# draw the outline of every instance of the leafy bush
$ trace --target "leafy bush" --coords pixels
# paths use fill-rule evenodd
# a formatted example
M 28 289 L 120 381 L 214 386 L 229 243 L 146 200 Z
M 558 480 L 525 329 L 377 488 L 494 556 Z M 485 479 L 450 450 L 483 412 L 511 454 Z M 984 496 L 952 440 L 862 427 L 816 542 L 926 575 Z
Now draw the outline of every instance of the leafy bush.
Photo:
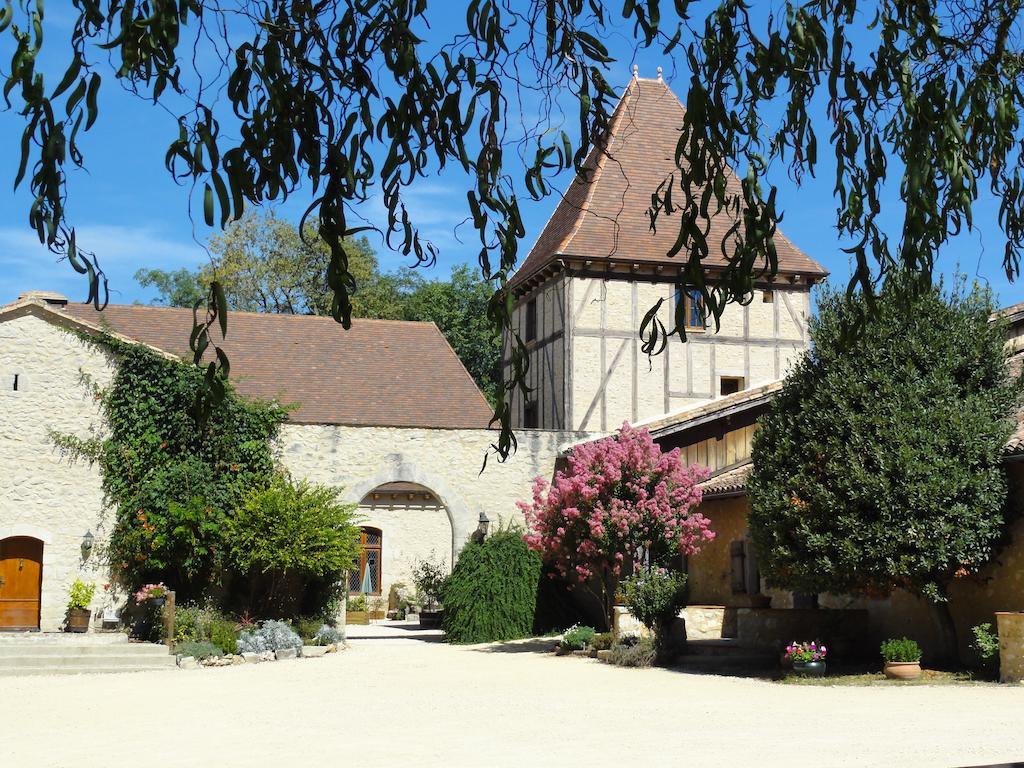
M 271 620 L 263 622 L 256 630 L 241 632 L 237 642 L 238 652 L 251 652 L 274 651 L 291 648 L 301 649 L 303 643 L 301 638 L 286 622 Z
M 224 618 L 217 618 L 210 622 L 209 629 L 209 642 L 217 646 L 226 654 L 233 654 L 237 653 L 237 642 L 239 635 L 235 622 Z
M 982 623 L 971 628 L 972 638 L 970 645 L 971 649 L 977 656 L 980 667 L 988 676 L 992 676 L 998 672 L 999 662 L 999 641 L 998 634 L 992 631 L 993 627 L 991 623 Z
M 471 540 L 463 549 L 445 589 L 443 626 L 449 641 L 455 643 L 476 643 L 515 639 L 527 636 L 532 632 L 540 567 L 540 557 L 528 548 L 520 533 L 512 528 L 498 531 L 481 542 Z
M 183 657 L 193 657 L 199 660 L 214 657 L 221 657 L 225 655 L 224 651 L 216 645 L 212 643 L 204 641 L 188 641 L 176 647 L 175 650 L 176 654 Z
M 438 603 L 443 602 L 443 593 L 448 577 L 447 568 L 442 562 L 435 562 L 432 558 L 417 562 L 412 569 L 413 581 L 418 593 L 422 597 L 426 610 L 436 610 Z
M 356 612 L 365 612 L 367 609 L 367 603 L 365 595 L 349 596 L 347 602 L 347 611 Z
M 89 607 L 93 599 L 95 593 L 96 587 L 95 583 L 88 583 L 84 582 L 80 579 L 76 579 L 72 584 L 69 590 L 68 609 L 85 609 Z
M 229 559 L 238 571 L 245 574 L 259 586 L 258 592 L 264 596 L 264 610 L 294 611 L 305 606 L 300 602 L 312 583 L 338 584 L 345 569 L 350 568 L 358 555 L 358 529 L 352 522 L 356 505 L 340 503 L 340 489 L 301 481 L 296 484 L 283 474 L 276 474 L 267 488 L 258 488 L 247 496 L 232 517 L 228 526 Z M 324 603 L 331 595 L 326 593 L 319 602 Z
M 594 635 L 590 642 L 590 647 L 594 650 L 605 650 L 610 649 L 614 641 L 614 635 L 610 632 L 606 632 L 604 633 L 599 633 Z
M 651 630 L 654 635 L 654 643 L 660 654 L 668 655 L 668 631 L 671 624 L 687 601 L 686 574 L 668 571 L 662 568 L 639 567 L 634 574 L 621 584 L 625 603 L 634 617 Z
M 911 662 L 920 661 L 922 653 L 920 647 L 916 641 L 904 637 L 899 639 L 890 638 L 882 643 L 880 649 L 881 654 L 885 662 Z
M 639 638 L 635 643 L 619 642 L 612 644 L 608 661 L 614 665 L 626 667 L 649 667 L 653 664 L 657 654 L 653 641 L 648 638 Z
M 818 296 L 818 314 L 810 322 L 811 348 L 788 375 L 753 438 L 753 469 L 747 484 L 751 506 L 749 525 L 761 569 L 771 586 L 807 592 L 888 594 L 896 586 L 934 601 L 948 655 L 955 653 L 955 629 L 944 594 L 951 579 L 978 572 L 991 558 L 1004 534 L 1007 484 L 1003 462 L 1003 448 L 1016 423 L 1013 416 L 1020 397 L 1021 381 L 1007 372 L 1003 324 L 990 322 L 991 297 L 983 291 L 921 289 L 894 275 L 869 307 L 863 295 L 825 289 Z
M 596 634 L 596 630 L 591 627 L 574 625 L 565 632 L 560 643 L 563 649 L 575 651 L 588 648 Z

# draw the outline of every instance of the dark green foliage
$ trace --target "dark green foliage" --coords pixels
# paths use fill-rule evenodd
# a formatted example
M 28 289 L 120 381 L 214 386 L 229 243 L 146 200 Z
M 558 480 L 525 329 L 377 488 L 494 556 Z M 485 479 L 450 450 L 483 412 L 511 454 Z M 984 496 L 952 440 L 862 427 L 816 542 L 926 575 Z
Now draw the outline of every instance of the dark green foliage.
M 982 623 L 971 628 L 971 638 L 970 647 L 976 657 L 978 667 L 983 674 L 990 678 L 998 678 L 999 664 L 999 638 L 991 623 Z
M 174 640 L 176 652 L 182 655 L 192 655 L 178 650 L 182 645 L 190 643 L 207 643 L 217 647 L 225 654 L 234 654 L 239 633 L 238 627 L 235 621 L 212 607 L 202 607 L 195 605 L 181 605 L 175 609 Z
M 606 650 L 611 648 L 614 641 L 614 636 L 612 632 L 596 633 L 591 640 L 589 646 L 595 650 Z
M 596 635 L 596 630 L 588 626 L 573 626 L 566 631 L 561 639 L 560 644 L 563 649 L 576 651 L 588 648 Z
M 807 592 L 886 594 L 896 586 L 941 601 L 949 579 L 978 571 L 991 558 L 1004 531 L 1007 484 L 1002 467 L 1002 450 L 1012 428 L 1021 385 L 1009 377 L 1003 350 L 1003 326 L 989 322 L 991 302 L 985 292 L 912 291 L 905 281 L 891 279 L 875 302 L 876 319 L 852 334 L 848 331 L 868 312 L 864 298 L 825 290 L 819 297 L 817 318 L 811 320 L 812 350 L 794 367 L 753 439 L 754 470 L 747 483 L 751 505 L 749 524 L 762 569 L 771 585 Z
M 271 443 L 287 413 L 279 406 L 240 398 L 228 387 L 226 397 L 214 407 L 205 423 L 199 423 L 191 414 L 204 385 L 202 370 L 161 356 L 144 347 L 106 340 L 120 361 L 110 389 L 100 394 L 110 435 L 99 444 L 85 444 L 57 436 L 56 441 L 64 447 L 78 449 L 100 463 L 105 493 L 117 512 L 109 550 L 111 567 L 120 580 L 131 586 L 147 582 L 164 582 L 183 599 L 200 596 L 219 580 L 225 564 L 227 518 L 249 491 L 267 486 L 275 473 Z
M 635 618 L 658 635 L 668 622 L 672 621 L 687 603 L 687 576 L 683 573 L 671 572 L 661 568 L 645 568 L 641 567 L 631 576 L 623 581 L 621 587 L 627 607 Z
M 920 661 L 922 654 L 921 649 L 917 642 L 905 637 L 900 638 L 890 638 L 883 642 L 880 647 L 880 652 L 882 657 L 885 662 L 911 662 Z
M 209 641 L 214 645 L 221 649 L 225 654 L 235 654 L 237 651 L 237 641 L 239 636 L 239 632 L 234 621 L 224 618 L 219 618 L 210 623 L 209 630 Z
M 481 542 L 470 541 L 463 549 L 445 589 L 443 598 L 445 608 L 443 624 L 448 640 L 454 643 L 478 643 L 508 640 L 529 636 L 533 628 L 537 586 L 540 573 L 540 557 L 528 549 L 520 533 L 514 530 L 500 530 Z

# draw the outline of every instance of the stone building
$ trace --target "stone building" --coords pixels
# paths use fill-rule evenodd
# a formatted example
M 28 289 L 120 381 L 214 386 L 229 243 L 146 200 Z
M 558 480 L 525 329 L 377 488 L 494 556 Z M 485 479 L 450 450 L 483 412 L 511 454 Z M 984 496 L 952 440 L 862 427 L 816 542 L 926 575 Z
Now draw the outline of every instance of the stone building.
M 392 583 L 409 581 L 412 564 L 431 557 L 449 566 L 484 514 L 495 526 L 516 516 L 515 500 L 528 497 L 534 476 L 550 476 L 561 444 L 581 437 L 557 431 L 523 430 L 516 455 L 503 463 L 492 461 L 481 476 L 482 461 L 496 435 L 487 427 L 492 411 L 449 345 L 433 324 L 361 320 L 345 332 L 329 318 L 232 313 L 227 348 L 237 389 L 244 395 L 295 405 L 276 445 L 280 463 L 295 477 L 343 487 L 345 499 L 358 503 L 364 531 L 361 567 L 351 578 L 356 591 L 369 571 L 371 591 L 386 596 Z M 187 360 L 192 310 L 134 306 L 109 306 L 101 313 L 52 294 L 30 294 L 0 310 L 0 576 L 0 629 L 58 629 L 64 618 L 69 585 L 79 576 L 102 583 L 109 581 L 106 566 L 97 554 L 110 530 L 113 512 L 105 507 L 98 468 L 62 456 L 50 434 L 103 435 L 105 428 L 97 399 L 85 379 L 102 388 L 111 382 L 117 360 L 87 338 L 104 332 Z M 100 589 L 94 601 L 94 621 L 118 606 L 114 594 Z

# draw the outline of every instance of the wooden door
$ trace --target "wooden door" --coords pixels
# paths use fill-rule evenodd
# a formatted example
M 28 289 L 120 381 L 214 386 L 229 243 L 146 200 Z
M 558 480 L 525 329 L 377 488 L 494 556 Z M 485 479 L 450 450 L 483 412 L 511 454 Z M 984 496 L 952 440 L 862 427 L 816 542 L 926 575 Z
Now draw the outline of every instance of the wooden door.
M 38 630 L 39 626 L 43 542 L 29 537 L 11 537 L 0 541 L 0 630 Z

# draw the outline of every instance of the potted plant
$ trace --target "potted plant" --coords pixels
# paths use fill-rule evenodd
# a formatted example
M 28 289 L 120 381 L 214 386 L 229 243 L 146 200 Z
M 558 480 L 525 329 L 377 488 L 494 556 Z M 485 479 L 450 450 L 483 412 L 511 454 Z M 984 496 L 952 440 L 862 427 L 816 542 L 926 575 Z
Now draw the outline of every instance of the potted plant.
M 70 588 L 67 609 L 66 631 L 76 633 L 84 633 L 88 631 L 91 615 L 90 606 L 97 586 L 93 583 L 87 583 L 77 578 Z
M 443 591 L 448 578 L 446 566 L 431 559 L 418 562 L 413 568 L 412 573 L 414 583 L 421 598 L 422 607 L 419 616 L 421 628 L 441 628 L 443 616 Z
M 156 641 L 160 639 L 159 622 L 158 618 L 160 610 L 165 603 L 169 589 L 162 583 L 147 584 L 138 589 L 133 596 L 137 608 L 134 612 L 132 635 L 137 639 L 149 641 Z
M 891 638 L 882 643 L 880 650 L 884 661 L 884 674 L 888 679 L 906 680 L 915 679 L 921 676 L 920 660 L 921 656 L 921 649 L 916 641 L 904 637 L 899 639 Z
M 346 605 L 346 623 L 356 625 L 365 625 L 369 624 L 369 614 L 367 610 L 367 603 L 365 595 L 360 594 L 355 596 L 349 596 Z
M 386 605 L 382 596 L 374 596 L 367 601 L 367 609 L 370 620 L 384 620 L 387 616 Z
M 796 675 L 805 676 L 824 676 L 826 668 L 827 647 L 814 641 L 808 642 L 794 642 L 786 647 L 784 658 L 785 661 L 791 662 L 793 671 Z
M 136 603 L 141 604 L 148 602 L 149 606 L 153 608 L 158 608 L 163 606 L 166 600 L 168 589 L 162 582 L 155 584 L 148 584 L 140 588 L 135 594 L 135 599 Z

